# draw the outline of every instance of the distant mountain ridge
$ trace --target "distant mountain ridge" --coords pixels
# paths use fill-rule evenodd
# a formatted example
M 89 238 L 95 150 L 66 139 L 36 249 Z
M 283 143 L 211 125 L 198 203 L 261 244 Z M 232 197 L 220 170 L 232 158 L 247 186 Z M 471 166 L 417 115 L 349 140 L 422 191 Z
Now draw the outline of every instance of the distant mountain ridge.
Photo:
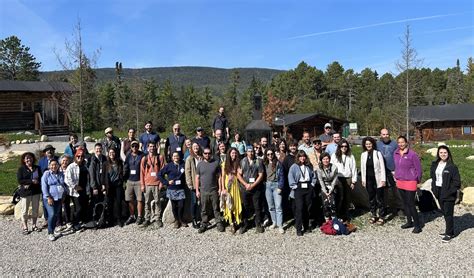
M 253 77 L 260 80 L 265 83 L 271 82 L 272 78 L 285 71 L 265 68 L 235 68 L 229 69 L 209 67 L 185 66 L 180 67 L 165 67 L 143 68 L 138 69 L 126 68 L 123 69 L 123 77 L 125 81 L 137 79 L 154 79 L 160 84 L 169 79 L 175 87 L 187 86 L 192 85 L 197 89 L 201 89 L 208 86 L 215 94 L 220 94 L 226 90 L 229 86 L 232 73 L 236 69 L 239 73 L 240 77 L 238 89 L 240 91 L 245 90 L 249 85 Z M 100 83 L 115 80 L 115 68 L 99 68 L 95 69 L 98 82 Z M 63 71 L 51 71 L 49 72 L 42 72 L 40 78 L 43 80 L 49 80 L 65 72 Z

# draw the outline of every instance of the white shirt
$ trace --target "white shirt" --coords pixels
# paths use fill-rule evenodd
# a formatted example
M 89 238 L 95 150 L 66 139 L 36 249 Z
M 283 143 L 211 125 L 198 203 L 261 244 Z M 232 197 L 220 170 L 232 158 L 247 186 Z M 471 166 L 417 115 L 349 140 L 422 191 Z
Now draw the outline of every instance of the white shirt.
M 442 185 L 443 180 L 442 177 L 443 171 L 446 165 L 446 162 L 440 161 L 439 161 L 435 172 L 436 178 L 436 186 L 441 187 Z

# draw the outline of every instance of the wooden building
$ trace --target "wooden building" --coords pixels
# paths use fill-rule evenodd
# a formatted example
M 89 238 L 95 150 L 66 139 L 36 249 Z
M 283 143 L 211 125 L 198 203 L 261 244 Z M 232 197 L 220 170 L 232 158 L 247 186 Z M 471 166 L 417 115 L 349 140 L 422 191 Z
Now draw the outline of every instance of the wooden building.
M 67 106 L 67 99 L 76 91 L 70 84 L 62 82 L 19 81 L 7 80 L 0 80 L 0 132 L 20 130 L 35 130 L 38 134 L 55 135 L 63 135 L 69 133 L 69 121 L 67 113 L 64 108 Z
M 415 140 L 423 142 L 449 140 L 474 140 L 474 104 L 447 104 L 445 105 L 419 106 L 411 107 L 409 113 L 411 121 L 415 129 Z
M 324 133 L 324 125 L 327 123 L 331 123 L 333 130 L 338 132 L 342 132 L 343 125 L 347 123 L 347 121 L 317 113 L 310 113 L 308 114 L 287 114 L 277 117 L 273 122 L 273 126 L 274 130 L 278 132 L 282 135 L 285 133 L 284 128 L 286 129 L 287 137 L 299 140 L 301 139 L 304 131 L 309 131 L 311 138 L 316 137 Z

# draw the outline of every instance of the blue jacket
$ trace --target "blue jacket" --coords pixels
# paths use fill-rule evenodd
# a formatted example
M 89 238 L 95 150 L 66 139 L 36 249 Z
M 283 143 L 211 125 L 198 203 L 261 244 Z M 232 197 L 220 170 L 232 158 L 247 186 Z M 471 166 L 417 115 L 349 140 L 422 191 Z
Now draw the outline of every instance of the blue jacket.
M 185 165 L 183 161 L 180 161 L 178 166 L 173 162 L 171 162 L 167 164 L 159 171 L 158 176 L 158 177 L 162 184 L 166 185 L 168 189 L 175 190 L 183 189 L 186 183 L 185 178 Z M 170 179 L 174 181 L 173 185 L 169 185 L 169 184 Z M 166 179 L 165 175 L 167 175 Z M 177 184 L 177 182 L 179 183 L 181 184 Z
M 376 146 L 377 144 L 377 150 L 381 152 L 383 157 L 384 157 L 385 166 L 388 170 L 393 172 L 395 169 L 394 154 L 397 148 L 398 148 L 397 143 L 393 140 L 392 140 L 387 144 L 382 141 L 377 141 Z
M 39 161 L 38 165 L 41 171 L 44 172 L 47 170 L 48 170 L 49 162 L 47 156 L 43 156 Z M 54 156 L 52 160 L 58 161 L 60 157 Z
M 300 180 L 302 174 L 301 171 L 300 166 L 296 164 L 293 164 L 290 168 L 288 176 L 289 184 L 290 188 L 294 190 L 298 187 L 298 183 Z M 316 183 L 316 176 L 313 171 L 312 167 L 305 165 L 305 170 L 309 172 L 309 179 L 308 184 L 309 182 L 312 187 L 314 187 Z
M 151 142 L 156 142 L 154 143 L 159 144 L 161 138 L 160 137 L 157 133 L 152 131 L 152 132 L 149 133 L 145 132 L 140 135 L 139 140 L 139 141 L 142 145 L 142 151 L 145 155 L 148 154 L 148 143 Z M 157 150 L 159 147 L 157 144 Z
M 42 175 L 41 181 L 41 185 L 44 199 L 51 197 L 56 201 L 61 200 L 64 194 L 68 189 L 64 181 L 64 176 L 63 172 L 58 171 L 56 175 L 49 170 Z
M 285 185 L 285 178 L 283 166 L 281 162 L 279 161 L 277 161 L 276 169 L 276 173 L 278 185 L 279 190 L 280 188 L 282 191 Z M 265 168 L 266 170 L 266 167 Z

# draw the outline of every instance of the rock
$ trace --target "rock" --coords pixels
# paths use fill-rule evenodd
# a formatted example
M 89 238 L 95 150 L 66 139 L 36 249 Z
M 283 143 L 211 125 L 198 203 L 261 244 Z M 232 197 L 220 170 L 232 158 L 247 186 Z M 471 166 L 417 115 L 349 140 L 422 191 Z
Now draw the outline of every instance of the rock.
M 17 132 L 16 135 L 22 135 L 24 133 L 22 132 Z
M 30 144 L 34 143 L 36 141 L 33 139 L 29 139 L 28 142 Z
M 27 131 L 25 131 L 24 134 L 27 135 L 34 135 L 34 133 Z
M 174 216 L 172 212 L 172 208 L 171 201 L 168 201 L 168 202 L 165 209 L 164 209 L 162 218 L 163 222 L 164 223 L 172 224 L 175 220 Z
M 472 155 L 465 158 L 468 160 L 474 160 L 474 155 Z
M 27 139 L 23 139 L 21 142 L 21 144 L 28 144 L 28 140 Z
M 21 218 L 21 202 L 20 202 L 16 204 L 14 210 L 14 218 L 18 220 L 22 219 Z M 42 218 L 43 216 L 43 210 L 42 201 L 40 198 L 38 214 L 38 218 Z M 32 209 L 30 204 L 28 215 L 29 214 L 30 219 L 31 217 L 31 215 Z
M 90 136 L 86 136 L 85 138 L 84 136 L 84 141 L 87 142 L 92 142 L 92 138 Z
M 15 205 L 11 204 L 12 203 L 8 203 L 6 204 L 0 204 L 0 215 L 11 215 L 13 214 L 15 209 Z
M 438 142 L 438 147 L 441 146 L 446 146 L 446 143 L 444 142 Z
M 40 137 L 40 141 L 43 142 L 47 142 L 48 140 L 48 136 L 47 135 L 43 135 Z
M 39 143 L 41 141 L 37 140 L 34 140 L 34 143 Z
M 356 184 L 353 190 L 350 192 L 351 196 L 352 203 L 353 203 L 355 207 L 360 208 L 369 208 L 369 197 L 366 188 L 362 186 L 360 175 L 358 181 Z
M 10 144 L 11 145 L 15 144 L 16 142 L 15 141 L 11 141 Z
M 437 153 L 437 148 L 431 148 L 427 150 L 426 149 L 426 153 L 430 153 L 433 157 L 436 157 Z
M 474 205 L 474 187 L 467 187 L 461 192 L 463 192 L 463 196 L 462 203 L 466 205 Z
M 426 191 L 430 192 L 430 193 L 435 201 L 438 208 L 440 208 L 439 202 L 438 201 L 435 197 L 432 191 L 432 185 L 431 187 L 432 179 L 427 179 L 420 187 L 420 189 L 422 189 Z
M 16 140 L 15 143 L 17 144 L 21 144 L 21 141 L 20 140 Z

